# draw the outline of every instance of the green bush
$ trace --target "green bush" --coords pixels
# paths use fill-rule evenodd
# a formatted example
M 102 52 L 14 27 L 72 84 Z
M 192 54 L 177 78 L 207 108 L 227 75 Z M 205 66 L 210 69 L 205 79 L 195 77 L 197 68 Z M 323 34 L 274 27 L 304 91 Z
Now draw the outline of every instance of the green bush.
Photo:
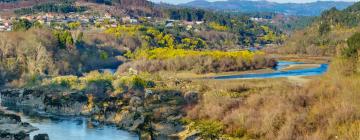
M 358 56 L 358 52 L 359 54 L 358 50 L 360 50 L 360 33 L 356 33 L 350 37 L 347 41 L 348 47 L 343 50 L 343 55 L 346 57 L 350 57 L 357 58 Z
M 29 20 L 25 19 L 21 19 L 13 23 L 13 30 L 16 31 L 25 31 L 31 28 L 32 26 L 32 24 Z
M 51 85 L 55 86 L 59 86 L 67 88 L 75 89 L 79 87 L 80 83 L 80 81 L 77 76 L 73 76 L 72 75 L 68 76 L 62 76 L 56 77 L 51 80 Z
M 224 129 L 224 125 L 221 123 L 217 121 L 209 120 L 201 120 L 199 121 L 195 121 L 195 123 L 190 127 L 191 129 L 199 131 L 202 138 L 205 139 L 212 139 L 210 140 L 218 139 L 222 136 L 220 135 L 223 134 Z
M 140 76 L 136 75 L 131 75 L 133 76 L 125 76 L 117 79 L 113 82 L 113 86 L 114 86 L 116 92 L 120 93 L 121 92 L 126 92 L 130 90 L 141 90 L 141 91 L 145 89 L 146 88 L 151 88 L 156 86 L 155 82 L 147 80 L 144 78 Z
M 99 73 L 98 71 L 94 71 L 85 75 L 85 77 L 81 78 L 82 81 L 86 87 L 85 89 L 87 93 L 90 93 L 103 96 L 104 95 L 107 93 L 112 92 L 114 88 L 112 85 L 113 80 L 114 82 L 115 77 L 110 73 Z

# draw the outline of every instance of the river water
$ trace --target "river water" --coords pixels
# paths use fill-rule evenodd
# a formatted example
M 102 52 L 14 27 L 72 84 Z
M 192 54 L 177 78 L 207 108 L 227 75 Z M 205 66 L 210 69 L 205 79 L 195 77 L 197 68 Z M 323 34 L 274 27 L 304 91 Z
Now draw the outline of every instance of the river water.
M 51 140 L 139 140 L 139 136 L 136 134 L 121 130 L 120 130 L 113 126 L 97 124 L 84 117 L 66 117 L 52 116 L 48 114 L 35 112 L 20 108 L 16 107 L 8 107 L 8 110 L 18 113 L 20 115 L 23 122 L 27 122 L 36 127 L 40 129 L 29 134 L 32 140 L 33 136 L 39 134 L 44 134 L 44 133 L 48 134 Z
M 224 76 L 214 77 L 214 79 L 221 80 L 241 79 L 262 79 L 275 78 L 279 78 L 295 76 L 313 76 L 322 75 L 326 73 L 328 69 L 328 64 L 320 64 L 320 66 L 318 67 L 312 68 L 308 68 L 293 70 L 289 70 L 283 71 L 282 69 L 287 67 L 291 65 L 302 64 L 304 63 L 299 62 L 293 62 L 283 61 L 279 61 L 277 65 L 274 69 L 276 71 L 269 73 L 260 73 L 248 74 L 234 75 Z

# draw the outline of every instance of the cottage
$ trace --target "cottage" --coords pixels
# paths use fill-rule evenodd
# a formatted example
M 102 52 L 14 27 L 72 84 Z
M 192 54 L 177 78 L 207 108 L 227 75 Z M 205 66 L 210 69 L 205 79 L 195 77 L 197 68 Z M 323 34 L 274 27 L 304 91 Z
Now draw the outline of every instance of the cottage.
M 165 26 L 165 27 L 170 28 L 170 27 L 174 27 L 174 25 L 171 21 L 171 23 L 167 23 Z
M 138 23 L 138 20 L 136 19 L 132 19 L 134 18 L 130 19 L 130 23 L 133 24 Z
M 189 25 L 186 27 L 186 31 L 187 29 L 188 31 L 192 29 L 194 27 L 191 25 Z
M 195 23 L 198 25 L 203 24 L 205 22 L 203 21 L 196 21 Z
M 106 13 L 105 16 L 106 19 L 111 19 L 112 17 L 113 16 L 109 13 Z

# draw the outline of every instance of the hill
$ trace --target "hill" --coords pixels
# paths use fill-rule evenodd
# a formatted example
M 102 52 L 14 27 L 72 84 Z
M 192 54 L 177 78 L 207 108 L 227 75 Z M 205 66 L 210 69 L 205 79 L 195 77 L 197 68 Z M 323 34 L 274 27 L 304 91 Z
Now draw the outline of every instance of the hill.
M 356 32 L 360 32 L 360 14 L 360 2 L 359 2 L 345 9 L 341 10 L 335 9 L 337 8 L 332 8 L 322 13 L 321 16 L 316 19 L 315 22 L 308 27 L 302 30 L 300 30 L 292 34 L 291 36 L 286 42 L 284 46 L 281 50 L 281 53 L 302 54 L 316 56 L 333 56 L 342 52 L 347 46 L 347 39 Z
M 85 10 L 77 8 L 89 8 L 93 10 L 97 10 L 104 11 L 111 13 L 114 15 L 123 15 L 123 14 L 135 16 L 138 15 L 144 16 L 149 15 L 158 15 L 160 12 L 154 8 L 153 3 L 146 0 L 5 0 L 0 2 L 0 12 L 20 11 L 20 14 L 30 14 L 34 12 L 60 12 L 60 13 L 84 11 Z
M 353 2 L 345 2 L 325 1 L 321 1 L 310 3 L 280 3 L 265 1 L 238 0 L 231 0 L 223 1 L 209 2 L 205 0 L 197 0 L 184 4 L 180 4 L 181 6 L 201 8 L 217 10 L 239 11 L 242 12 L 272 12 L 281 13 L 289 15 L 313 16 L 318 16 L 323 11 L 335 7 L 338 9 L 343 9 L 353 4 Z

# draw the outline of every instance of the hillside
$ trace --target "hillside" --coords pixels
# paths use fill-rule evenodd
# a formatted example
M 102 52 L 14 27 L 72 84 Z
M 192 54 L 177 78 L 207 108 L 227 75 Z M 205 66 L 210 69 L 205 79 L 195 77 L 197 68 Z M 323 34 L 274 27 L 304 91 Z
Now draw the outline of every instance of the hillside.
M 0 2 L 0 12 L 14 12 L 12 11 L 19 12 L 16 14 L 30 14 L 38 11 L 41 12 L 62 12 L 60 13 L 74 12 L 85 11 L 83 10 L 76 10 L 80 8 L 86 8 L 98 11 L 98 10 L 108 12 L 114 15 L 125 15 L 123 14 L 134 16 L 160 15 L 160 12 L 154 8 L 153 3 L 146 0 L 12 0 L 6 1 Z
M 281 53 L 288 54 L 299 54 L 315 56 L 333 56 L 337 54 L 340 54 L 343 49 L 347 47 L 347 38 L 348 38 L 355 33 L 360 31 L 360 25 L 359 27 L 360 17 L 359 13 L 360 11 L 360 4 L 359 2 L 345 9 L 341 10 L 334 8 L 328 10 L 323 12 L 320 17 L 318 17 L 312 25 L 302 30 L 293 33 L 280 50 Z
M 301 4 L 295 3 L 279 3 L 264 1 L 237 0 L 219 1 L 213 2 L 209 2 L 205 0 L 196 0 L 188 3 L 182 4 L 180 5 L 183 6 L 190 7 L 203 8 L 217 10 L 239 11 L 244 12 L 274 12 L 281 13 L 289 15 L 314 16 L 318 16 L 323 11 L 335 7 L 339 9 L 343 9 L 353 4 L 352 2 L 345 2 L 325 1 L 321 1 L 310 3 L 305 3 Z

